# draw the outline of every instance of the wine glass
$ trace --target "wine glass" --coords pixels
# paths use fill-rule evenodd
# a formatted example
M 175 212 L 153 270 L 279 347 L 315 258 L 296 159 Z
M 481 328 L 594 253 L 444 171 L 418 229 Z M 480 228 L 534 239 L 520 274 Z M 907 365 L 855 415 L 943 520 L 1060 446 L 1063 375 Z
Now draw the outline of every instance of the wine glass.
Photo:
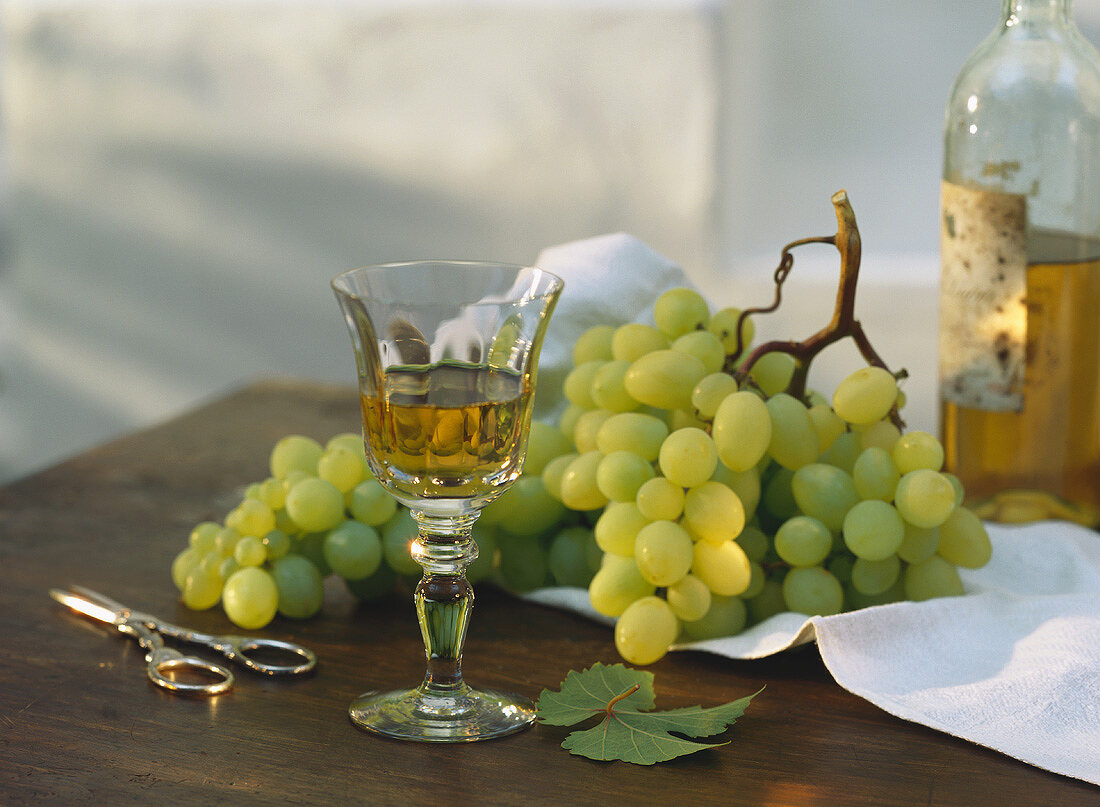
M 419 741 L 456 742 L 486 739 L 516 732 L 534 721 L 534 704 L 520 695 L 469 688 L 461 672 L 462 650 L 474 595 L 464 570 L 478 555 L 470 530 L 485 505 L 499 497 L 521 472 L 530 423 L 538 357 L 549 319 L 564 285 L 560 278 L 536 268 L 483 262 L 423 261 L 363 267 L 339 275 L 331 282 L 350 331 L 357 362 L 366 452 L 372 471 L 395 498 L 409 508 L 420 529 L 410 551 L 424 571 L 413 596 L 428 659 L 424 682 L 412 690 L 365 693 L 353 701 L 348 712 L 355 725 L 386 736 Z

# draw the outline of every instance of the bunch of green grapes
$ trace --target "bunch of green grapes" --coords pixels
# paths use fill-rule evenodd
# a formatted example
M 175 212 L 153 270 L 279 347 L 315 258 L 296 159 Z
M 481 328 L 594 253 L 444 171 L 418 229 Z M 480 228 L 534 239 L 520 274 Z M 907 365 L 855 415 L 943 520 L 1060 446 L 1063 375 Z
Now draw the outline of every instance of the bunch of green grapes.
M 622 658 L 634 664 L 654 663 L 677 641 L 726 637 L 784 610 L 817 616 L 906 598 L 916 600 L 963 593 L 956 567 L 982 567 L 990 557 L 990 542 L 980 519 L 962 505 L 963 490 L 955 476 L 942 472 L 943 448 L 926 432 L 901 432 L 890 419 L 901 395 L 894 376 L 880 367 L 861 368 L 838 385 L 831 402 L 812 392 L 803 400 L 786 393 L 796 365 L 787 353 L 764 354 L 741 387 L 726 370 L 727 358 L 737 353 L 740 310 L 729 308 L 712 313 L 703 297 L 691 289 L 665 291 L 654 303 L 653 325 L 594 326 L 577 341 L 563 392 L 569 402 L 558 427 L 571 446 L 544 464 L 540 477 L 546 492 L 569 510 L 586 514 L 604 557 L 588 588 L 593 609 L 616 620 L 615 641 Z M 752 321 L 744 319 L 740 348 L 752 341 Z
M 288 435 L 277 442 L 270 455 L 270 477 L 248 486 L 240 503 L 221 522 L 205 521 L 193 527 L 187 547 L 176 555 L 170 572 L 186 606 L 200 611 L 221 603 L 228 617 L 242 629 L 265 627 L 276 615 L 303 620 L 316 614 L 323 606 L 325 578 L 337 574 L 359 600 L 375 600 L 393 592 L 399 579 L 412 583 L 422 572 L 409 551 L 418 529 L 410 511 L 398 503 L 371 473 L 360 436 L 346 433 L 333 437 L 325 445 L 303 435 Z M 471 584 L 490 579 L 519 592 L 547 584 L 586 586 L 601 561 L 591 531 L 569 516 L 562 504 L 546 495 L 539 476 L 541 459 L 555 452 L 561 437 L 553 426 L 535 423 L 530 437 L 532 474 L 518 479 L 505 498 L 490 506 L 472 530 L 480 553 L 465 572 Z

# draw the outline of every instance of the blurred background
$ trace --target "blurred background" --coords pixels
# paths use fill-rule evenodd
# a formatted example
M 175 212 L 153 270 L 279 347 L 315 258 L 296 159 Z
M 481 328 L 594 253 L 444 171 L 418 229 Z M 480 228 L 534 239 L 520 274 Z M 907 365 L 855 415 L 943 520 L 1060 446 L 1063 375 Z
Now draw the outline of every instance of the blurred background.
M 68 0 L 0 4 L 0 481 L 21 476 L 133 429 L 161 421 L 260 377 L 291 376 L 353 384 L 352 350 L 327 281 L 343 269 L 372 262 L 431 257 L 533 262 L 544 247 L 607 233 L 628 232 L 678 264 L 717 306 L 765 303 L 780 247 L 793 239 L 836 232 L 830 194 L 847 188 L 865 241 L 858 314 L 888 364 L 910 368 L 909 426 L 933 430 L 939 185 L 943 109 L 954 73 L 998 20 L 1000 0 L 342 0 Z M 757 327 L 764 336 L 806 337 L 829 319 L 838 263 L 833 249 L 799 251 L 785 309 Z M 1075 0 L 1077 18 L 1086 36 L 1100 42 L 1100 0 Z M 828 389 L 855 358 L 841 349 L 812 380 Z

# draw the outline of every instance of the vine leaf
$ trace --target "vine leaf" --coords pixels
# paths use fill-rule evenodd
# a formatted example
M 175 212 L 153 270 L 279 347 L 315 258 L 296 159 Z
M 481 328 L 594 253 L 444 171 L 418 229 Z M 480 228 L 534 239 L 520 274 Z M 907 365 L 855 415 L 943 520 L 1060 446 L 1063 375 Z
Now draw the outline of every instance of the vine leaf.
M 598 725 L 570 733 L 562 744 L 570 753 L 601 761 L 619 760 L 636 764 L 649 765 L 728 743 L 699 743 L 685 738 L 709 737 L 722 732 L 742 715 L 755 694 L 720 706 L 706 708 L 698 706 L 662 711 L 652 711 L 655 703 L 652 673 L 627 667 L 621 664 L 607 665 L 598 662 L 585 671 L 569 671 L 559 691 L 543 690 L 537 702 L 537 716 L 541 723 L 558 726 L 573 726 L 595 717 L 602 718 Z

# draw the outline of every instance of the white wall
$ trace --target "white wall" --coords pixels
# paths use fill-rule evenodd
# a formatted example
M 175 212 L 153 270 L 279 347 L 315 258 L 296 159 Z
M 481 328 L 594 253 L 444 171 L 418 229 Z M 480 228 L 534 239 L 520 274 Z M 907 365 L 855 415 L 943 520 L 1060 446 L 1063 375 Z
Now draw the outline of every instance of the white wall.
M 828 196 L 846 186 L 864 232 L 867 329 L 882 329 L 908 365 L 932 361 L 940 125 L 950 77 L 997 18 L 997 0 L 890 2 L 879 0 L 574 0 L 568 3 L 530 0 L 394 0 L 147 2 L 80 0 L 0 3 L 3 47 L 0 63 L 10 256 L 0 283 L 0 479 L 17 476 L 140 426 L 161 420 L 259 376 L 285 374 L 352 383 L 351 350 L 326 281 L 343 268 L 376 261 L 432 256 L 531 261 L 544 246 L 606 232 L 628 231 L 679 263 L 719 303 L 758 301 L 784 242 L 836 229 Z M 836 259 L 808 253 L 785 314 L 761 327 L 790 336 L 817 317 Z M 1095 35 L 1100 0 L 1077 0 L 1078 15 Z M 922 427 L 931 423 L 931 388 L 914 390 Z

